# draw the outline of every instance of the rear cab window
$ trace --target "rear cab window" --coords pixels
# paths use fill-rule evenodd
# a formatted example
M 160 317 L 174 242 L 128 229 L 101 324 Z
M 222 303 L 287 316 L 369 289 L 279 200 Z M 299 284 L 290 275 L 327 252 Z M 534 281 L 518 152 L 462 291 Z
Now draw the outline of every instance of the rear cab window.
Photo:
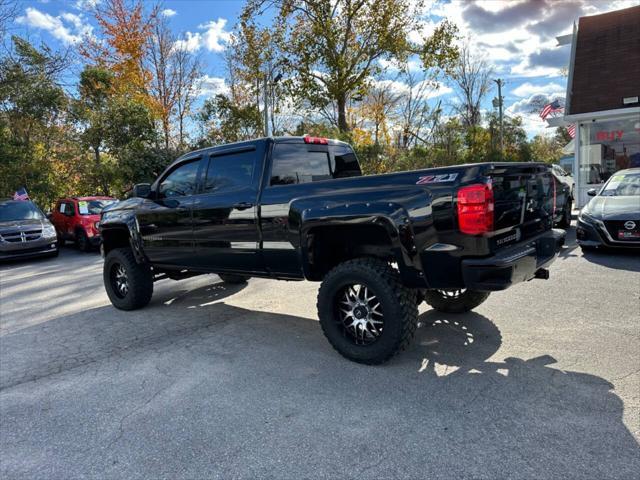
M 210 156 L 203 188 L 205 193 L 228 191 L 252 186 L 256 160 L 256 151 L 254 147 L 243 151 L 226 153 L 213 154 Z
M 273 150 L 270 182 L 270 186 L 300 184 L 347 177 L 360 176 L 361 172 L 356 156 L 350 146 L 341 144 L 335 145 L 320 145 L 300 143 L 276 143 Z

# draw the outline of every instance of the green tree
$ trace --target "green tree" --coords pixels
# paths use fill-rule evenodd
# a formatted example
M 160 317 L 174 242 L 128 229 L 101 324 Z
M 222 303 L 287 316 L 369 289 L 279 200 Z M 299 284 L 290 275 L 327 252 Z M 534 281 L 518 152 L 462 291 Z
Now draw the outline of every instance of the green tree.
M 452 41 L 457 31 L 451 23 L 444 22 L 436 28 L 436 33 L 419 44 L 410 41 L 410 33 L 419 31 L 420 12 L 423 6 L 421 1 L 415 2 L 407 0 L 336 0 L 332 2 L 324 0 L 250 0 L 243 13 L 243 18 L 253 18 L 267 3 L 278 6 L 275 26 L 283 31 L 279 39 L 281 59 L 292 75 L 289 84 L 291 92 L 297 97 L 309 101 L 313 107 L 322 108 L 331 103 L 335 103 L 337 112 L 337 126 L 341 132 L 348 132 L 351 127 L 347 119 L 348 100 L 362 98 L 369 86 L 370 77 L 381 70 L 379 60 L 391 59 L 403 62 L 412 54 L 419 54 L 426 67 L 444 67 L 458 55 Z
M 0 60 L 0 195 L 9 195 L 17 188 L 25 186 L 33 197 L 45 204 L 50 203 L 59 193 L 65 181 L 72 180 L 73 167 L 67 163 L 75 158 L 75 147 L 72 141 L 72 130 L 68 128 L 67 108 L 69 99 L 60 84 L 59 75 L 67 67 L 67 59 L 44 46 L 38 49 L 24 39 L 13 36 L 12 41 L 13 49 Z
M 565 144 L 564 139 L 557 133 L 553 136 L 541 134 L 535 136 L 530 143 L 531 155 L 533 160 L 548 163 L 557 163 L 563 155 L 562 150 Z
M 112 175 L 102 162 L 101 154 L 105 147 L 105 141 L 108 136 L 108 129 L 111 99 L 113 95 L 113 74 L 108 70 L 98 67 L 88 66 L 80 73 L 79 89 L 79 98 L 74 104 L 74 111 L 76 119 L 84 126 L 79 136 L 84 146 L 92 151 L 94 159 L 94 168 L 92 172 L 95 186 L 100 188 L 103 194 L 107 195 L 111 192 L 109 185 L 112 180 Z
M 241 106 L 236 104 L 233 99 L 224 95 L 219 94 L 212 98 L 206 100 L 196 117 L 202 131 L 199 145 L 203 146 L 245 140 L 260 136 L 262 127 L 261 115 L 256 105 L 252 104 Z

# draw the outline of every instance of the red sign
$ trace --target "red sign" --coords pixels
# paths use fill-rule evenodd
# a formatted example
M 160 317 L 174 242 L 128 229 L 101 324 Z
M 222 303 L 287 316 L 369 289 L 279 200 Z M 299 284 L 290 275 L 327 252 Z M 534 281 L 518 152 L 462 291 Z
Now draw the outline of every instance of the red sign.
M 596 141 L 608 141 L 621 140 L 624 133 L 624 130 L 618 130 L 616 131 L 600 131 L 596 132 Z

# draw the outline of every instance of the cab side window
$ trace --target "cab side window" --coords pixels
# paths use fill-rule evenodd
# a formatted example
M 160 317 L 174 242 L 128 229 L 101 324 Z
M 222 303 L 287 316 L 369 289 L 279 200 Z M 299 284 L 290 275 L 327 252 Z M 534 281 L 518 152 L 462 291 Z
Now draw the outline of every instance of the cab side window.
M 168 198 L 182 196 L 192 195 L 196 193 L 197 183 L 197 175 L 200 158 L 187 163 L 181 164 L 167 175 L 162 181 L 159 186 L 158 191 L 160 198 Z
M 73 203 L 71 202 L 65 202 L 64 210 L 64 214 L 67 216 L 71 217 L 75 215 L 75 208 Z
M 256 160 L 256 150 L 250 150 L 248 151 L 240 152 L 211 156 L 209 160 L 204 188 L 204 192 L 211 192 L 226 191 L 244 187 L 248 187 L 252 185 L 253 178 Z
M 332 174 L 333 178 L 344 178 L 357 176 L 361 176 L 362 174 L 356 155 L 350 147 L 346 145 L 332 145 L 330 148 L 332 155 L 332 160 L 331 164 L 332 168 Z

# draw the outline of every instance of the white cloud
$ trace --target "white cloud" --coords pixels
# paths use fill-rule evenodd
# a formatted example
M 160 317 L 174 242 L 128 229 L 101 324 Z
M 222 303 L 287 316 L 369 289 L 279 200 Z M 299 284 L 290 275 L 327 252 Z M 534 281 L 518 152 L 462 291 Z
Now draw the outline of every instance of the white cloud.
M 197 88 L 198 96 L 212 97 L 218 94 L 222 94 L 225 95 L 229 93 L 229 87 L 226 83 L 225 79 L 221 77 L 213 77 L 208 75 L 204 75 L 197 80 Z
M 397 72 L 401 70 L 404 66 L 399 63 L 396 59 L 386 59 L 382 58 L 378 60 L 378 63 L 382 69 L 393 72 Z M 416 71 L 421 70 L 422 66 L 421 62 L 416 59 L 411 59 L 407 61 L 406 65 L 409 71 Z
M 161 14 L 162 15 L 166 17 L 171 17 L 176 15 L 177 13 L 175 10 L 168 8 L 166 9 L 165 9 L 160 12 Z
M 201 48 L 202 41 L 202 37 L 200 33 L 185 32 L 185 38 L 176 41 L 174 45 L 177 49 L 181 50 L 185 50 L 191 52 L 195 52 Z
M 53 16 L 47 13 L 42 12 L 35 8 L 27 7 L 24 15 L 17 18 L 16 22 L 22 25 L 47 31 L 54 37 L 59 40 L 65 45 L 76 44 L 82 40 L 83 36 L 92 34 L 92 28 L 82 16 L 66 12 L 58 16 Z
M 564 91 L 554 92 L 552 87 L 549 93 L 542 92 L 532 93 L 529 97 L 516 101 L 505 109 L 505 114 L 509 116 L 520 116 L 523 122 L 523 126 L 529 137 L 547 132 L 556 130 L 549 130 L 547 122 L 542 120 L 539 115 L 539 111 L 543 105 L 557 99 L 563 104 L 564 102 Z M 532 84 L 524 84 L 523 86 L 528 85 Z M 548 84 L 553 86 L 555 84 Z
M 224 29 L 228 21 L 223 18 L 218 18 L 218 20 L 199 25 L 198 28 L 204 32 L 186 32 L 185 38 L 176 42 L 176 48 L 186 49 L 191 52 L 195 52 L 203 48 L 211 52 L 222 52 L 225 48 L 224 44 L 230 41 L 232 33 Z
M 526 82 L 511 90 L 512 94 L 518 97 L 530 97 L 536 94 L 546 94 L 550 92 L 550 94 L 559 94 L 564 95 L 566 89 L 561 85 L 557 83 L 551 83 L 536 85 Z
M 96 7 L 102 0 L 76 0 L 74 7 L 75 8 L 79 10 L 84 11 L 92 9 Z
M 419 96 L 423 99 L 430 99 L 450 94 L 454 90 L 440 82 L 430 85 L 428 80 L 425 80 L 414 85 L 413 88 L 414 95 Z M 397 80 L 385 79 L 383 80 L 372 80 L 373 85 L 378 88 L 388 88 L 393 93 L 397 95 L 409 93 L 411 89 L 408 84 Z
M 220 52 L 224 50 L 223 44 L 228 42 L 231 38 L 231 32 L 224 30 L 227 20 L 223 18 L 220 18 L 216 21 L 211 21 L 198 27 L 201 29 L 205 29 L 205 33 L 203 35 L 204 45 L 209 51 Z

